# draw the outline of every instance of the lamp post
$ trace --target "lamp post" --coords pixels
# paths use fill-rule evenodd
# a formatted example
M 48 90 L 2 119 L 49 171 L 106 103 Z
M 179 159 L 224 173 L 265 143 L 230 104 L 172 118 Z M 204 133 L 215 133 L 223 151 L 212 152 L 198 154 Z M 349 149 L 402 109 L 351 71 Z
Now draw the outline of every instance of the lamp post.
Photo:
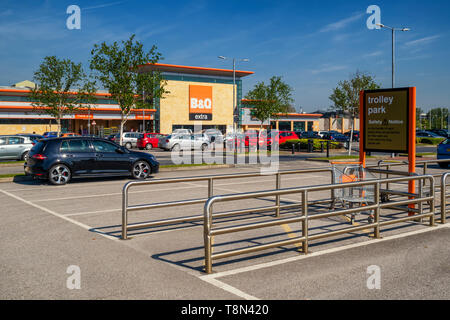
M 236 110 L 236 105 L 237 107 L 236 100 L 236 91 L 235 87 L 236 83 L 236 75 L 235 77 L 236 69 L 236 61 L 241 62 L 248 62 L 251 60 L 247 59 L 240 59 L 232 58 L 233 62 L 233 116 L 234 132 L 237 132 L 237 125 L 236 116 L 240 116 L 239 112 L 237 112 L 241 110 Z M 230 58 L 228 58 L 224 56 L 219 56 L 218 58 L 221 59 L 226 60 Z
M 410 31 L 410 28 L 395 28 L 387 26 L 383 24 L 377 24 L 379 27 L 391 30 L 392 34 L 392 88 L 395 88 L 395 31 L 401 31 L 405 32 Z M 391 156 L 392 158 L 395 157 L 395 153 L 392 153 Z
M 387 26 L 383 24 L 377 24 L 379 27 L 391 30 L 392 34 L 392 88 L 396 87 L 395 86 L 395 31 L 401 31 L 406 32 L 412 30 L 409 28 L 395 28 Z
M 142 130 L 144 134 L 145 132 L 145 115 L 144 111 L 145 105 L 145 92 L 143 89 L 143 107 L 142 105 L 143 110 L 142 108 L 143 123 Z

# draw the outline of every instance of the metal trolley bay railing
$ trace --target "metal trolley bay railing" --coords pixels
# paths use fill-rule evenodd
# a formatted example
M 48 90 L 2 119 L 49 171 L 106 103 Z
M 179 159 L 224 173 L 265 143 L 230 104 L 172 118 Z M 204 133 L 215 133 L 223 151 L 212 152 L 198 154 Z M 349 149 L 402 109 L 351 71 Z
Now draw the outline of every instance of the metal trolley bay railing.
M 431 227 L 435 225 L 435 200 L 434 196 L 435 184 L 433 176 L 428 175 L 395 178 L 364 181 L 348 183 L 286 189 L 218 196 L 211 197 L 204 205 L 204 233 L 205 267 L 206 273 L 212 273 L 212 261 L 216 260 L 255 252 L 288 245 L 301 244 L 304 253 L 308 254 L 308 245 L 310 241 L 373 228 L 375 238 L 380 238 L 381 228 L 385 226 L 429 217 Z M 213 228 L 213 219 L 217 217 L 213 212 L 213 205 L 220 202 L 226 202 L 263 197 L 292 195 L 293 194 L 301 194 L 301 203 L 296 206 L 301 208 L 299 216 L 255 223 L 244 225 Z M 249 230 L 262 229 L 288 223 L 301 223 L 302 236 L 253 246 L 247 248 L 231 250 L 213 254 L 213 238 L 220 235 L 235 233 Z M 309 208 L 309 195 L 314 192 L 336 190 L 344 188 L 361 188 L 370 186 L 374 187 L 374 203 L 366 206 L 331 211 L 310 215 Z M 335 216 L 358 213 L 371 210 L 375 212 L 373 222 L 366 224 L 317 234 L 309 235 L 309 223 L 314 220 Z M 418 181 L 420 186 L 429 182 L 431 192 L 425 196 L 421 193 L 417 194 L 404 194 L 408 199 L 391 201 L 385 204 L 380 201 L 381 184 L 405 182 Z M 380 221 L 381 210 L 395 206 L 420 204 L 425 203 L 430 204 L 429 212 L 424 213 L 422 209 L 417 215 L 400 218 L 395 217 L 386 221 Z M 234 214 L 239 213 L 234 210 Z
M 236 179 L 259 177 L 274 177 L 275 189 L 281 189 L 282 176 L 298 174 L 319 173 L 330 173 L 330 182 L 334 184 L 334 180 L 332 168 L 325 168 L 302 169 L 296 170 L 286 170 L 270 173 L 264 173 L 259 172 L 239 174 L 231 174 L 210 176 L 190 177 L 131 182 L 125 184 L 122 193 L 122 240 L 128 239 L 128 231 L 148 228 L 160 226 L 166 226 L 181 223 L 203 221 L 203 215 L 190 216 L 177 218 L 172 218 L 144 223 L 128 224 L 128 215 L 132 212 L 161 208 L 177 207 L 198 204 L 203 204 L 210 198 L 214 196 L 214 182 L 219 180 Z M 183 183 L 191 183 L 193 182 L 208 182 L 208 193 L 206 198 L 194 199 L 137 205 L 129 205 L 129 189 L 140 186 Z M 217 217 L 226 217 L 236 215 L 274 211 L 276 216 L 280 218 L 280 211 L 284 209 L 296 208 L 296 205 L 280 205 L 280 197 L 275 195 L 275 205 L 254 209 L 249 209 L 235 213 L 231 212 L 217 215 Z M 331 199 L 334 199 L 334 190 L 331 190 Z

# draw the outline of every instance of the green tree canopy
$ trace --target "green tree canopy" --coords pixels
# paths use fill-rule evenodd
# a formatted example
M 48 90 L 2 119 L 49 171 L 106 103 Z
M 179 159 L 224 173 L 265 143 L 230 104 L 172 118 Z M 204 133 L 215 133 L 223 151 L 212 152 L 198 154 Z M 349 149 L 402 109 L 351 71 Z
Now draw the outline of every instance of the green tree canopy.
M 33 102 L 32 105 L 35 112 L 48 115 L 55 119 L 58 125 L 58 134 L 59 136 L 61 125 L 61 119 L 66 115 L 74 114 L 84 103 L 91 104 L 95 99 L 94 94 L 96 91 L 95 82 L 90 81 L 83 70 L 81 63 L 77 64 L 68 59 L 59 59 L 54 56 L 47 56 L 34 74 L 34 80 L 37 86 L 31 90 L 30 98 Z
M 152 64 L 157 62 L 162 59 L 162 55 L 157 50 L 155 45 L 148 51 L 144 51 L 143 44 L 134 40 L 135 35 L 132 35 L 129 39 L 120 43 L 107 44 L 104 42 L 99 45 L 95 44 L 91 53 L 92 57 L 90 63 L 90 67 L 95 73 L 95 77 L 101 82 L 104 87 L 111 95 L 112 99 L 116 100 L 120 106 L 121 112 L 120 139 L 122 144 L 122 139 L 123 127 L 134 108 L 155 108 L 156 99 L 161 98 L 169 91 L 164 90 L 165 82 L 162 78 L 161 73 L 156 71 L 150 72 L 140 72 L 139 67 L 148 63 Z
M 381 88 L 374 80 L 374 78 L 370 75 L 357 70 L 355 74 L 351 75 L 349 80 L 344 80 L 339 82 L 337 87 L 333 91 L 332 95 L 328 98 L 334 103 L 331 108 L 333 110 L 342 112 L 344 114 L 350 114 L 352 121 L 349 150 L 349 155 L 351 154 L 352 148 L 353 133 L 354 129 L 353 127 L 354 119 L 359 116 L 360 104 L 360 92 L 363 90 L 373 90 Z
M 254 106 L 251 111 L 252 116 L 259 120 L 261 123 L 261 128 L 263 123 L 271 118 L 276 118 L 278 113 L 288 113 L 292 108 L 293 99 L 292 94 L 293 89 L 278 76 L 274 76 L 270 79 L 270 83 L 266 85 L 264 82 L 260 82 L 255 85 L 254 89 L 248 92 L 246 96 L 246 99 L 252 100 L 252 105 Z
M 358 70 L 355 74 L 351 75 L 349 80 L 344 80 L 339 82 L 337 87 L 333 91 L 329 98 L 333 103 L 331 107 L 332 110 L 339 111 L 345 114 L 350 114 L 353 119 L 359 115 L 360 95 L 360 91 L 365 90 L 373 90 L 381 88 L 374 80 L 374 79 L 371 75 L 361 72 Z

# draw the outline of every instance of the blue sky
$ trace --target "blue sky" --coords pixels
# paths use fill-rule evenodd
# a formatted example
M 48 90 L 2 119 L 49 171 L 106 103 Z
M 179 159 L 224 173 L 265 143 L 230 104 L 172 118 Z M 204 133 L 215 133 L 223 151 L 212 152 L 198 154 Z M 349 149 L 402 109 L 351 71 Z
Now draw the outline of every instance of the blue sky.
M 417 102 L 425 111 L 432 107 L 450 107 L 450 0 L 419 1 L 355 1 L 351 0 L 317 1 L 284 1 L 248 0 L 208 1 L 204 0 L 184 1 L 101 0 L 97 1 L 71 0 L 23 1 L 1 0 L 0 19 L 0 85 L 9 85 L 25 79 L 32 80 L 34 71 L 45 56 L 52 55 L 84 63 L 87 69 L 92 44 L 125 40 L 133 33 L 149 48 L 155 43 L 164 57 L 163 63 L 223 68 L 231 68 L 231 61 L 218 60 L 219 55 L 240 58 L 249 58 L 250 62 L 239 63 L 238 69 L 254 71 L 254 75 L 244 79 L 244 94 L 260 81 L 266 81 L 272 76 L 282 76 L 294 89 L 295 107 L 308 111 L 327 108 L 332 104 L 328 98 L 338 81 L 346 79 L 358 69 L 372 74 L 383 87 L 391 87 L 391 33 L 386 30 L 369 30 L 366 26 L 368 5 L 378 5 L 381 9 L 381 23 L 397 27 L 411 27 L 411 32 L 397 32 L 396 71 L 396 86 L 417 86 Z M 74 4 L 81 8 L 81 30 L 66 29 L 67 7 Z

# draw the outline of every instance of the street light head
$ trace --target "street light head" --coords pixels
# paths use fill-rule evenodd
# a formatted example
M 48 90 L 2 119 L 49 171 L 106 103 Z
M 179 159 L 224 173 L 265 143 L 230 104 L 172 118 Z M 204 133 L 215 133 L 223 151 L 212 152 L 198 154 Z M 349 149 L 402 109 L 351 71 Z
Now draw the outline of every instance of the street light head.
M 240 60 L 244 62 L 248 62 L 251 60 L 249 59 L 245 58 L 247 59 L 245 59 Z
M 378 26 L 382 28 L 385 27 L 383 24 L 375 24 Z
M 225 60 L 226 60 L 226 57 L 222 56 L 218 56 L 218 58 Z
M 402 29 L 400 30 L 402 31 L 406 31 L 404 32 L 409 31 L 412 29 L 408 28 L 404 28 Z

